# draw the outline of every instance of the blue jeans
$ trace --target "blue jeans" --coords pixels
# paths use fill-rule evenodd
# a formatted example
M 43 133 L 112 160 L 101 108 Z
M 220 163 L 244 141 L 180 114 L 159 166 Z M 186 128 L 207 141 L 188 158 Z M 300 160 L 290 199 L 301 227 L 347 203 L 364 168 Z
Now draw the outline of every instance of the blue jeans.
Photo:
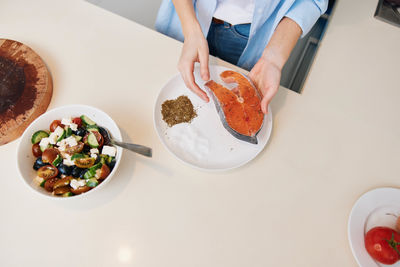
M 250 30 L 250 24 L 242 24 L 232 25 L 228 23 L 224 22 L 224 24 L 219 24 L 212 22 L 207 37 L 209 47 L 209 51 L 211 55 L 218 57 L 224 60 L 236 65 L 243 51 L 247 44 L 248 39 Z

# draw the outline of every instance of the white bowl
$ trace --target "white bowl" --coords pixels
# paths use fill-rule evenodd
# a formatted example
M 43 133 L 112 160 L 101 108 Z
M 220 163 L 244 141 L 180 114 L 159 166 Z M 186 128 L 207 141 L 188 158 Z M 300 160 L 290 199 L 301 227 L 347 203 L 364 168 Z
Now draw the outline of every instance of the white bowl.
M 98 109 L 90 106 L 82 105 L 69 105 L 60 107 L 47 111 L 31 123 L 24 132 L 20 140 L 17 150 L 17 167 L 20 173 L 20 176 L 28 187 L 41 195 L 53 198 L 62 199 L 69 199 L 63 197 L 55 196 L 45 190 L 34 182 L 34 178 L 37 176 L 37 172 L 33 169 L 33 165 L 36 159 L 32 153 L 32 148 L 31 137 L 33 133 L 39 130 L 48 130 L 53 120 L 61 120 L 62 118 L 75 117 L 86 115 L 100 126 L 106 128 L 115 140 L 122 140 L 121 133 L 117 125 L 109 115 Z M 114 175 L 119 165 L 122 154 L 122 148 L 117 147 L 116 162 L 115 166 L 112 171 L 106 179 L 96 187 L 85 193 L 72 197 L 75 198 L 84 196 L 105 186 L 111 179 Z

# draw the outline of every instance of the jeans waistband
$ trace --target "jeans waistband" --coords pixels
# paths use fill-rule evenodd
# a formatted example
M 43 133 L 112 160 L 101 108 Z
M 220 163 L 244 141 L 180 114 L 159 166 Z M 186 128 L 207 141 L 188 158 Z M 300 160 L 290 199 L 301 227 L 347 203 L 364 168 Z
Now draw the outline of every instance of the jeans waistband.
M 214 16 L 212 19 L 212 23 L 217 24 L 221 24 L 229 26 L 235 26 L 223 20 L 215 18 Z M 250 24 L 252 23 L 246 23 L 242 24 L 236 24 L 239 25 L 243 25 Z

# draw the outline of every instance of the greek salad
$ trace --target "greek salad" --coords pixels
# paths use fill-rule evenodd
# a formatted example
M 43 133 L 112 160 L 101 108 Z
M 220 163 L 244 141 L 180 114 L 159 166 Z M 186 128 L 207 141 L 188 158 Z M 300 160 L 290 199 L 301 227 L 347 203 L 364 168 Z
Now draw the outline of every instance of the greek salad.
M 73 118 L 63 118 L 60 120 L 55 120 L 50 124 L 49 131 L 45 130 L 36 131 L 31 137 L 32 147 L 32 152 L 36 159 L 33 165 L 33 169 L 37 171 L 35 182 L 49 192 L 57 196 L 68 197 L 81 194 L 88 191 L 97 186 L 108 177 L 115 165 L 116 149 L 110 142 L 106 130 L 98 125 L 86 115 Z

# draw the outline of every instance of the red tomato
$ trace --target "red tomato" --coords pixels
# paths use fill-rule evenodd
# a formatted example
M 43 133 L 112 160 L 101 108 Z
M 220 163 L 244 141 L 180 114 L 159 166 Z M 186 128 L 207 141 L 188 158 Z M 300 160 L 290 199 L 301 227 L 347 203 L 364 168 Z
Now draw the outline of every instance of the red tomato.
M 57 127 L 60 126 L 62 128 L 64 128 L 64 125 L 60 123 L 62 122 L 59 120 L 55 120 L 51 123 L 50 127 L 50 131 L 53 132 L 54 132 Z
M 43 152 L 42 157 L 42 159 L 44 163 L 53 163 L 53 162 L 57 157 L 59 154 L 58 150 L 54 148 L 48 148 Z
M 37 143 L 33 145 L 32 148 L 32 152 L 35 157 L 38 157 L 42 155 L 42 152 L 40 148 L 39 143 Z
M 84 146 L 84 143 L 82 142 L 77 142 L 79 143 L 75 146 L 71 147 L 68 146 L 65 151 L 67 153 L 71 155 L 76 154 L 74 153 L 79 153 L 83 150 Z
M 97 170 L 96 171 L 96 176 L 99 178 L 97 179 L 102 179 L 100 180 L 107 178 L 110 173 L 110 168 L 105 164 L 103 164 L 101 168 Z
M 95 159 L 91 157 L 87 158 L 79 158 L 75 159 L 75 165 L 80 168 L 89 168 L 94 165 L 95 161 Z
M 38 169 L 37 174 L 40 177 L 46 180 L 48 179 L 55 178 L 58 174 L 58 169 L 52 165 L 45 165 Z
M 81 118 L 77 117 L 75 118 L 74 119 L 73 117 L 72 122 L 78 125 L 78 128 L 82 126 L 82 122 Z
M 46 191 L 51 192 L 53 191 L 55 183 L 59 180 L 58 178 L 54 177 L 52 178 L 47 179 L 45 183 L 44 182 L 44 187 Z
M 390 228 L 386 227 L 376 227 L 371 229 L 366 233 L 365 238 L 365 246 L 368 252 L 372 258 L 381 263 L 386 264 L 393 264 L 397 262 L 400 258 L 399 251 L 400 253 L 400 234 L 394 230 Z

